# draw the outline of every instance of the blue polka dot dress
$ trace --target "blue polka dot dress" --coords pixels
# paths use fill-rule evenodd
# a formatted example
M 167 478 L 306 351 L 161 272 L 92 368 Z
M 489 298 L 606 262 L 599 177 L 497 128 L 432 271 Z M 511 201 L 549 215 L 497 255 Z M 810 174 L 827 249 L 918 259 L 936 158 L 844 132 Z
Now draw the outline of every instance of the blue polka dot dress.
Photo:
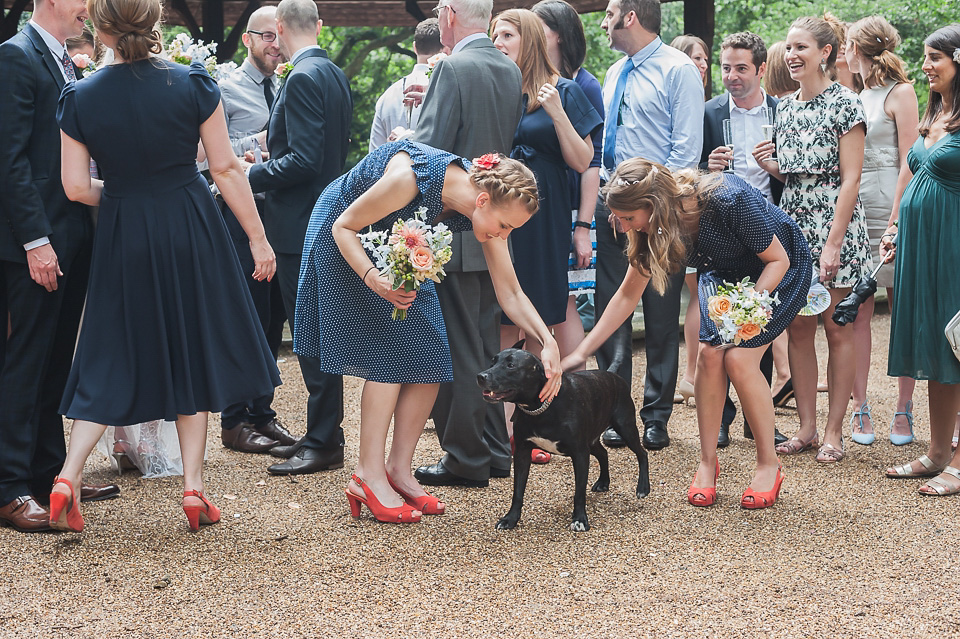
M 409 205 L 383 218 L 368 229 L 373 231 L 390 230 L 397 219 L 410 219 L 421 206 L 427 209 L 425 220 L 430 224 L 442 212 L 441 193 L 446 170 L 452 163 L 469 170 L 469 162 L 452 154 L 405 140 L 383 145 L 370 154 L 348 173 L 329 185 L 318 200 L 308 225 L 300 274 L 294 326 L 294 350 L 297 354 L 318 358 L 325 373 L 354 376 L 381 383 L 436 383 L 453 381 L 452 365 L 444 322 L 434 283 L 428 280 L 421 286 L 405 320 L 391 320 L 392 305 L 369 289 L 344 259 L 332 235 L 332 225 L 348 206 L 381 178 L 389 161 L 400 151 L 411 156 L 419 193 Z M 443 221 L 452 231 L 468 231 L 473 229 L 469 219 L 460 214 Z
M 784 331 L 805 304 L 812 276 L 812 260 L 809 245 L 798 225 L 788 215 L 768 201 L 763 194 L 735 175 L 724 172 L 723 183 L 711 195 L 699 223 L 699 235 L 688 259 L 689 265 L 698 269 L 698 292 L 701 318 L 699 340 L 717 346 L 723 343 L 715 323 L 709 317 L 707 306 L 708 291 L 712 284 L 735 283 L 748 276 L 755 284 L 765 266 L 757 255 L 769 247 L 776 235 L 790 257 L 790 266 L 774 293 L 779 297 L 779 304 L 774 305 L 772 318 L 758 337 L 740 343 L 741 347 L 753 348 L 768 344 Z

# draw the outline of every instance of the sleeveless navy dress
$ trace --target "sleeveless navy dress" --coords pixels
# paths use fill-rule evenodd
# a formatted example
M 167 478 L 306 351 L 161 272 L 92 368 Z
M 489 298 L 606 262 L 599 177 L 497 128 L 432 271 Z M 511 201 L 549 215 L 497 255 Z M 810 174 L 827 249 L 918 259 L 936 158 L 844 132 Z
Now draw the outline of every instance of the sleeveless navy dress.
M 393 306 L 366 286 L 345 260 L 332 235 L 332 225 L 348 206 L 381 178 L 389 161 L 400 151 L 411 157 L 419 193 L 411 203 L 369 227 L 373 231 L 390 230 L 397 219 L 409 220 L 420 207 L 428 209 L 423 219 L 430 224 L 442 213 L 441 194 L 446 170 L 453 163 L 469 171 L 470 162 L 452 154 L 410 141 L 403 140 L 386 144 L 373 151 L 348 173 L 330 184 L 318 200 L 308 226 L 302 260 L 295 316 L 294 349 L 297 354 L 318 358 L 325 373 L 354 376 L 381 383 L 436 383 L 453 381 L 452 363 L 443 318 L 434 283 L 428 280 L 421 286 L 405 320 L 391 320 Z M 468 218 L 458 214 L 442 222 L 453 231 L 469 231 L 473 228 Z
M 87 146 L 104 181 L 94 244 L 85 312 L 74 359 L 59 412 L 67 417 L 118 426 L 221 410 L 232 404 L 269 394 L 280 382 L 279 373 L 261 328 L 238 259 L 217 206 L 195 163 L 200 125 L 215 112 L 221 97 L 216 83 L 198 63 L 189 68 L 153 57 L 139 62 L 106 66 L 88 77 L 64 87 L 58 112 L 60 127 L 69 136 Z

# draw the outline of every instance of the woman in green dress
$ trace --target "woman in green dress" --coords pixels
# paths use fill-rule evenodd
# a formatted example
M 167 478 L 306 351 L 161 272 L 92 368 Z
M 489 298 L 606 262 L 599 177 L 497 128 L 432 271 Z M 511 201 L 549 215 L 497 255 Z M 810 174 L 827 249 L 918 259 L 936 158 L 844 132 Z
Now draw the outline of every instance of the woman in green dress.
M 893 478 L 931 477 L 918 491 L 925 495 L 948 495 L 960 493 L 960 452 L 951 453 L 951 439 L 960 406 L 960 360 L 955 358 L 944 335 L 944 326 L 960 309 L 960 287 L 955 276 L 960 266 L 960 81 L 960 24 L 953 24 L 936 31 L 925 40 L 923 70 L 930 83 L 928 106 L 920 124 L 920 136 L 908 155 L 908 163 L 913 176 L 903 195 L 899 211 L 899 235 L 895 266 L 894 286 L 896 291 L 892 312 L 888 375 L 928 380 L 931 439 L 928 453 L 913 462 L 887 470 L 887 476 Z M 891 227 L 883 239 L 882 252 L 894 250 L 891 240 L 898 228 Z

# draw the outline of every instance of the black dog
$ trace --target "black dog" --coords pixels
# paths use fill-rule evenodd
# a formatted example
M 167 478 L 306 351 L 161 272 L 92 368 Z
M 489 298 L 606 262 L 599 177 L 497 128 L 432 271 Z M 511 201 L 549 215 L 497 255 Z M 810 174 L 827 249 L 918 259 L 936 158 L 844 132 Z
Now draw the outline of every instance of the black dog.
M 564 374 L 558 396 L 550 404 L 542 405 L 538 396 L 546 381 L 543 365 L 537 357 L 521 349 L 522 341 L 496 355 L 490 368 L 478 374 L 478 382 L 485 400 L 492 403 L 503 401 L 515 402 L 517 406 L 514 416 L 514 490 L 511 510 L 495 524 L 497 529 L 513 529 L 520 519 L 525 488 L 531 464 L 531 452 L 534 447 L 572 458 L 576 484 L 571 530 L 576 531 L 590 530 L 585 507 L 590 454 L 597 458 L 600 466 L 600 476 L 591 489 L 595 492 L 609 491 L 609 468 L 607 451 L 600 442 L 601 435 L 609 427 L 613 427 L 638 458 L 639 474 L 636 492 L 638 499 L 647 496 L 650 490 L 647 454 L 642 445 L 636 422 L 636 414 L 628 383 L 613 372 L 593 370 Z

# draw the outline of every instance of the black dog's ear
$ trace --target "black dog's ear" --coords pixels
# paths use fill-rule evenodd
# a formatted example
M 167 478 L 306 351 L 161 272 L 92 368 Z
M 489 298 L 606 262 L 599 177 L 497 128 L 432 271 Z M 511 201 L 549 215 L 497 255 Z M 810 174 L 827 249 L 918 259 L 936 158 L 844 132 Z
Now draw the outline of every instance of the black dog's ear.
M 511 348 L 519 350 L 522 350 L 525 342 L 525 339 L 521 339 L 521 340 L 514 344 Z

